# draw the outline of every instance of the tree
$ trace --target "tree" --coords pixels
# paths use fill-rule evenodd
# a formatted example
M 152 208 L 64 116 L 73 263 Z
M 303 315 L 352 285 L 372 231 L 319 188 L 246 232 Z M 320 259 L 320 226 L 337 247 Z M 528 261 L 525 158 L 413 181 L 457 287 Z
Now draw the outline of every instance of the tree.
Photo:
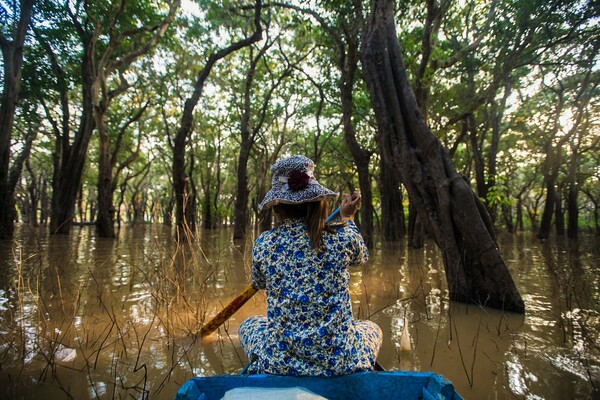
M 390 0 L 374 0 L 372 14 L 367 24 L 362 49 L 363 68 L 379 127 L 379 132 L 388 147 L 392 149 L 395 168 L 425 224 L 426 228 L 442 251 L 451 300 L 473 303 L 516 312 L 524 312 L 524 303 L 498 250 L 488 213 L 467 183 L 456 171 L 447 153 L 438 140 L 431 133 L 420 111 L 408 81 L 396 32 L 394 18 L 394 2 Z
M 600 47 L 600 42 L 595 42 L 589 53 L 587 59 L 583 64 L 583 72 L 578 71 L 570 77 L 557 76 L 554 84 L 544 86 L 556 97 L 556 108 L 551 118 L 552 126 L 545 136 L 544 147 L 546 155 L 543 166 L 544 177 L 546 192 L 546 199 L 538 236 L 541 240 L 549 237 L 551 229 L 552 216 L 556 213 L 557 193 L 556 184 L 564 153 L 563 147 L 570 142 L 573 157 L 571 161 L 570 181 L 572 190 L 570 203 L 572 218 L 577 218 L 577 191 L 575 179 L 575 175 L 578 165 L 578 152 L 582 137 L 578 141 L 577 133 L 582 132 L 588 105 L 593 98 L 600 81 L 600 75 L 594 71 L 594 67 L 596 56 Z M 570 128 L 566 129 L 561 121 L 561 117 L 565 108 L 570 108 L 572 119 Z M 571 235 L 576 236 L 575 220 L 572 220 Z M 576 84 L 568 85 L 574 81 Z
M 596 153 L 590 157 L 591 164 L 590 167 L 591 172 L 588 180 L 585 184 L 581 186 L 581 190 L 586 196 L 591 209 L 592 217 L 594 223 L 593 227 L 593 231 L 596 235 L 600 235 L 600 171 L 597 166 L 600 165 L 600 155 L 597 150 L 599 149 L 598 145 L 600 142 L 596 139 Z
M 48 103 L 43 94 L 41 101 L 56 138 L 50 230 L 54 233 L 68 233 L 74 214 L 74 207 L 80 188 L 90 140 L 95 129 L 99 132 L 98 191 L 98 229 L 101 236 L 114 237 L 114 212 L 112 201 L 114 188 L 111 158 L 110 139 L 105 120 L 110 102 L 129 87 L 124 77 L 125 72 L 134 61 L 149 51 L 164 34 L 178 8 L 179 0 L 156 5 L 132 0 L 124 0 L 116 4 L 109 5 L 86 1 L 73 4 L 69 2 L 62 4 L 50 1 L 44 9 L 44 17 L 53 24 L 38 24 L 35 30 L 37 39 L 49 58 L 57 95 L 58 108 Z M 72 112 L 69 103 L 73 97 L 70 91 L 72 81 L 82 90 L 78 110 L 79 122 L 77 129 L 73 129 Z M 79 74 L 71 75 L 76 64 L 80 69 Z M 165 5 L 168 11 L 164 16 Z
M 114 12 L 103 15 L 102 10 L 92 10 L 91 6 L 86 7 L 86 12 L 89 19 L 93 21 L 94 27 L 91 39 L 94 43 L 105 35 L 108 43 L 104 48 L 91 49 L 88 62 L 93 65 L 94 75 L 91 88 L 94 120 L 99 137 L 98 194 L 98 213 L 96 225 L 100 237 L 115 237 L 113 196 L 117 185 L 114 171 L 123 138 L 127 131 L 128 126 L 140 118 L 146 107 L 140 107 L 118 130 L 111 147 L 111 138 L 106 119 L 110 104 L 118 96 L 125 92 L 130 86 L 124 75 L 128 68 L 135 60 L 149 52 L 165 33 L 172 21 L 179 6 L 179 0 L 168 2 L 168 13 L 157 20 L 151 7 L 142 7 L 134 1 L 121 0 L 119 6 Z M 136 157 L 137 151 L 127 162 L 131 162 Z M 118 82 L 114 77 L 115 73 L 119 75 Z M 140 20 L 144 22 L 142 26 L 137 26 Z M 78 30 L 84 30 L 82 26 Z
M 431 125 L 440 125 L 439 117 L 448 120 L 448 102 L 452 102 L 448 95 L 459 99 L 457 89 L 468 85 L 474 93 L 475 87 L 473 79 L 466 79 L 453 77 L 464 68 L 465 61 L 471 59 L 489 33 L 491 21 L 494 19 L 497 1 L 493 1 L 489 4 L 473 1 L 461 5 L 445 0 L 425 0 L 411 3 L 403 9 L 401 26 L 409 25 L 415 28 L 401 31 L 402 41 L 409 54 L 404 54 L 411 59 L 407 63 L 417 103 L 427 123 Z M 413 206 L 409 206 L 409 245 L 416 248 L 421 247 L 424 243 L 422 224 Z M 434 102 L 442 103 L 441 113 L 433 113 L 434 121 L 429 121 L 432 93 Z M 484 103 L 480 100 L 471 103 L 475 109 Z M 474 122 L 471 111 L 464 116 L 469 116 L 469 122 Z M 412 23 L 423 19 L 422 25 Z M 465 138 L 461 135 L 455 144 Z M 465 122 L 461 118 L 453 122 Z M 386 158 L 386 153 L 382 151 L 382 157 Z M 459 84 L 451 85 L 452 80 Z
M 229 45 L 211 53 L 203 68 L 198 72 L 194 86 L 193 93 L 185 102 L 180 124 L 173 141 L 173 165 L 172 169 L 173 179 L 173 189 L 175 197 L 175 212 L 177 228 L 180 236 L 187 232 L 185 228 L 189 223 L 185 217 L 186 178 L 185 167 L 185 163 L 186 143 L 192 130 L 193 124 L 193 116 L 194 110 L 202 94 L 206 80 L 209 76 L 212 69 L 219 60 L 240 49 L 259 41 L 262 37 L 262 28 L 260 16 L 262 5 L 262 0 L 257 0 L 254 7 L 253 19 L 254 27 L 254 32 L 250 35 Z
M 209 119 L 200 129 L 201 134 L 200 143 L 202 148 L 199 155 L 199 159 L 206 160 L 198 168 L 203 195 L 201 202 L 202 218 L 202 225 L 204 229 L 216 229 L 218 222 L 218 199 L 221 188 L 221 172 L 222 150 L 223 145 L 222 140 L 222 121 L 218 119 Z M 200 123 L 205 121 L 204 118 Z
M 27 33 L 30 23 L 34 0 L 20 0 L 18 18 L 14 15 L 15 23 L 6 25 L 14 27 L 13 32 L 5 32 L 4 27 L 0 31 L 0 47 L 3 59 L 3 80 L 2 95 L 0 101 L 0 239 L 6 239 L 11 237 L 14 229 L 14 190 L 24 162 L 27 157 L 27 153 L 23 153 L 13 165 L 13 169 L 9 174 L 10 166 L 12 133 L 22 73 L 24 46 Z M 13 14 L 17 14 L 15 9 Z
M 371 176 L 369 166 L 373 152 L 358 139 L 356 124 L 357 114 L 354 94 L 359 76 L 359 50 L 364 21 L 363 14 L 363 2 L 359 0 L 354 0 L 350 2 L 335 2 L 326 4 L 324 8 L 331 17 L 331 22 L 319 12 L 313 9 L 305 8 L 283 3 L 275 2 L 273 5 L 292 9 L 304 14 L 309 15 L 320 25 L 323 30 L 325 43 L 329 51 L 329 62 L 336 66 L 340 75 L 337 81 L 338 90 L 341 106 L 341 121 L 346 145 L 352 155 L 358 174 L 359 186 L 362 196 L 362 204 L 359 222 L 360 230 L 368 247 L 373 247 L 373 202 Z
M 266 176 L 268 165 L 274 162 L 282 147 L 284 142 L 277 125 L 281 124 L 285 127 L 290 116 L 288 106 L 287 90 L 284 84 L 298 65 L 307 55 L 304 49 L 297 49 L 297 59 L 292 60 L 282 55 L 282 59 L 271 58 L 267 53 L 275 45 L 281 46 L 281 35 L 274 37 L 267 35 L 262 46 L 256 51 L 250 47 L 248 65 L 244 74 L 240 99 L 236 101 L 240 118 L 240 145 L 237 166 L 237 184 L 236 197 L 234 205 L 234 239 L 241 239 L 245 237 L 245 232 L 248 221 L 247 213 L 249 200 L 248 173 L 249 160 L 253 149 L 260 136 L 271 132 L 279 136 L 266 138 L 263 142 L 272 141 L 267 147 L 272 147 L 272 151 L 262 151 L 264 156 L 261 168 L 265 174 L 258 173 L 259 180 L 257 197 L 262 199 L 266 193 L 264 176 Z M 264 223 L 263 228 L 270 224 L 270 218 L 263 218 Z M 285 116 L 283 121 L 277 121 L 281 114 Z

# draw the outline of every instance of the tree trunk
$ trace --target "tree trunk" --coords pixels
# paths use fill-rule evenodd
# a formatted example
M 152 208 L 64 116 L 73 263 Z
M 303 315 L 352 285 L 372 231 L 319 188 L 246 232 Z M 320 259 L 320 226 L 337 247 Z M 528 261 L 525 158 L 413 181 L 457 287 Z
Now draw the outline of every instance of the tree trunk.
M 249 133 L 243 133 L 237 168 L 237 183 L 236 196 L 234 206 L 234 226 L 233 239 L 240 239 L 244 238 L 248 221 L 247 213 L 248 209 L 248 199 L 249 195 L 248 188 L 248 182 L 247 167 L 251 146 L 249 135 Z
M 270 159 L 267 159 L 266 162 L 261 163 L 261 169 L 259 172 L 259 176 L 257 184 L 256 197 L 256 201 L 253 202 L 253 208 L 255 209 L 259 224 L 258 225 L 259 232 L 263 232 L 272 229 L 273 215 L 272 208 L 264 210 L 260 213 L 258 213 L 258 205 L 260 201 L 264 198 L 267 192 L 267 185 L 271 182 L 263 177 L 268 177 L 269 163 Z
M 515 229 L 512 213 L 512 207 L 508 204 L 504 204 L 503 202 L 502 207 L 502 213 L 506 228 L 506 230 L 510 233 L 514 233 Z
M 419 66 L 416 75 L 414 89 L 415 98 L 425 121 L 427 121 L 428 115 L 428 107 L 431 82 L 431 77 L 434 73 L 428 73 L 429 69 L 437 70 L 437 66 L 430 65 L 432 56 L 435 49 L 435 43 L 441 26 L 441 22 L 451 3 L 442 1 L 432 0 L 427 0 L 427 9 L 426 18 L 423 28 L 423 34 L 421 44 L 422 49 Z
M 487 156 L 487 164 L 488 178 L 486 184 L 486 193 L 493 191 L 495 194 L 499 192 L 497 176 L 497 160 L 501 135 L 501 123 L 505 108 L 507 99 L 511 92 L 511 83 L 508 74 L 503 77 L 504 85 L 504 94 L 499 104 L 493 100 L 491 101 L 492 135 L 489 146 Z M 513 229 L 512 220 L 512 215 L 509 219 L 510 212 L 510 208 L 505 205 L 501 205 L 501 210 L 504 217 L 507 229 L 512 233 Z M 491 215 L 492 221 L 496 221 L 497 207 L 497 203 L 486 199 L 486 204 Z
M 516 200 L 516 227 L 517 231 L 522 232 L 524 231 L 523 208 L 523 201 L 520 195 Z
M 21 80 L 23 57 L 23 48 L 33 9 L 34 0 L 21 0 L 19 20 L 15 27 L 11 41 L 0 33 L 0 47 L 3 58 L 3 81 L 2 96 L 0 100 L 0 239 L 11 238 L 14 230 L 14 189 L 10 189 L 9 173 L 12 133 L 17 102 Z
M 467 119 L 467 120 L 473 160 L 473 166 L 475 174 L 477 193 L 480 199 L 484 199 L 485 202 L 487 198 L 488 188 L 485 179 L 485 171 L 483 155 L 482 155 L 478 138 L 475 117 L 471 114 Z
M 63 155 L 62 162 L 56 177 L 56 182 L 53 182 L 53 187 L 50 228 L 51 232 L 55 234 L 69 234 L 74 214 L 75 204 L 80 186 L 86 158 L 87 154 L 87 149 L 94 125 L 92 119 L 88 114 L 88 109 L 84 105 L 82 113 L 82 120 L 80 128 L 76 135 L 77 139 L 74 146 L 69 153 Z
M 570 238 L 576 239 L 578 235 L 578 227 L 579 209 L 578 205 L 579 185 L 577 181 L 577 173 L 579 166 L 579 151 L 578 146 L 571 145 L 572 153 L 569 167 L 568 184 L 567 207 L 568 218 L 567 235 Z
M 393 161 L 385 163 L 383 154 L 386 152 L 380 148 L 381 159 L 380 160 L 380 177 L 379 181 L 380 185 L 381 201 L 381 222 L 382 236 L 385 241 L 396 241 L 401 239 L 405 234 L 405 223 L 402 193 L 400 190 L 400 182 L 394 170 Z
M 417 249 L 424 247 L 424 236 L 423 225 L 414 202 L 409 199 L 409 210 L 408 233 L 408 244 L 410 248 Z
M 556 136 L 556 127 L 544 145 L 546 156 L 543 165 L 543 172 L 546 189 L 546 197 L 544 209 L 540 223 L 538 235 L 538 239 L 546 239 L 550 236 L 552 225 L 552 218 L 556 213 L 556 205 L 557 195 L 556 184 L 558 177 L 562 152 L 561 144 L 554 146 L 551 139 Z M 557 111 L 563 108 L 557 106 Z M 558 105 L 562 104 L 561 100 Z
M 568 205 L 567 203 L 568 221 L 567 234 L 569 238 L 576 239 L 578 235 L 578 220 L 579 214 L 578 199 L 578 195 L 579 191 L 576 183 L 569 187 L 568 194 Z
M 96 125 L 98 126 L 99 140 L 98 182 L 97 180 L 98 196 L 98 201 L 96 225 L 97 232 L 100 237 L 111 238 L 115 237 L 114 217 L 115 211 L 113 204 L 113 167 L 111 162 L 110 141 L 104 119 L 105 112 L 96 111 Z
M 221 130 L 219 130 L 218 135 L 217 158 L 215 164 L 216 170 L 215 183 L 213 193 L 212 201 L 214 220 L 214 227 L 221 223 L 221 219 L 219 213 L 219 199 L 221 188 L 222 183 L 221 178 L 221 142 L 222 144 L 221 135 Z
M 193 173 L 195 168 L 195 158 L 192 150 L 190 157 L 189 169 L 187 175 L 186 179 L 185 196 L 186 194 L 185 203 L 185 213 L 186 229 L 190 232 L 194 233 L 196 229 L 196 220 L 197 198 L 197 190 L 195 182 Z
M 210 184 L 205 187 L 203 192 L 202 211 L 203 218 L 202 219 L 202 225 L 204 229 L 216 229 L 216 213 L 214 212 L 214 208 L 211 200 L 212 198 L 210 190 L 207 190 L 207 187 L 210 187 Z
M 563 205 L 563 187 L 562 183 L 557 185 L 556 192 L 555 203 L 554 201 L 555 224 L 556 232 L 557 236 L 564 236 L 565 232 L 564 214 Z
M 396 170 L 423 220 L 425 226 L 442 251 L 449 293 L 452 300 L 472 303 L 520 313 L 524 312 L 524 303 L 498 250 L 489 215 L 466 181 L 456 171 L 447 153 L 437 138 L 431 134 L 418 107 L 407 78 L 397 37 L 394 19 L 394 2 L 390 0 L 374 0 L 372 16 L 367 25 L 363 47 L 363 62 L 365 78 L 371 97 L 383 142 L 392 149 Z
M 193 109 L 196 103 L 189 99 L 185 103 L 181 126 L 176 134 L 174 141 L 173 152 L 172 175 L 173 173 L 173 188 L 175 203 L 175 222 L 178 230 L 182 230 L 186 222 L 184 219 L 185 212 L 184 207 L 185 185 L 185 152 L 187 138 L 191 129 L 193 118 Z
M 540 239 L 547 239 L 550 235 L 552 224 L 552 217 L 554 213 L 556 194 L 555 185 L 554 180 L 547 178 L 546 181 L 546 199 L 543 212 L 542 217 L 539 228 L 538 237 Z
M 26 162 L 26 167 L 29 173 L 31 180 L 27 186 L 27 191 L 29 195 L 30 204 L 31 212 L 30 223 L 35 227 L 39 226 L 39 222 L 37 210 L 38 210 L 39 198 L 39 184 L 40 180 L 35 176 L 32 168 L 28 159 Z
M 47 225 L 48 221 L 49 214 L 48 203 L 49 205 L 48 186 L 46 176 L 42 176 L 41 181 L 40 207 L 40 223 L 43 225 Z
M 362 206 L 360 212 L 361 217 L 358 224 L 365 243 L 368 248 L 373 248 L 374 241 L 373 240 L 373 199 L 370 174 L 369 169 L 369 163 L 370 155 L 367 151 L 363 150 L 360 158 L 355 157 L 355 162 L 357 162 L 357 166 L 359 181 L 359 186 L 362 198 Z
M 70 131 L 67 120 L 63 122 L 62 132 L 57 132 L 54 166 L 53 189 L 51 210 L 50 231 L 54 234 L 68 234 L 74 217 L 75 204 L 80 186 L 85 164 L 89 142 L 94 129 L 93 108 L 93 100 L 94 68 L 92 64 L 94 47 L 88 36 L 82 37 L 83 50 L 81 66 L 82 80 L 82 93 L 81 114 L 79 127 L 74 136 L 73 143 L 70 143 Z M 63 114 L 68 115 L 68 105 L 63 102 Z M 62 96 L 66 96 L 66 85 L 62 92 Z
M 96 212 L 97 208 L 96 204 L 96 200 L 91 200 L 91 197 L 88 197 L 87 200 L 86 210 L 84 210 L 84 214 L 86 214 L 88 209 L 89 209 L 89 216 L 88 221 L 95 221 L 96 219 Z
M 175 204 L 175 200 L 174 198 L 171 194 L 165 203 L 163 203 L 163 224 L 167 226 L 171 226 L 172 224 L 172 217 L 173 211 Z
M 347 144 L 351 152 L 358 171 L 359 186 L 362 197 L 362 206 L 360 212 L 360 230 L 366 245 L 369 249 L 373 247 L 373 198 L 372 193 L 370 171 L 369 173 L 370 152 L 360 147 L 356 139 L 354 129 L 351 118 L 353 108 L 351 105 L 344 108 L 344 132 Z M 353 101 L 346 99 L 342 99 L 342 104 L 346 101 Z M 351 98 L 352 94 L 347 95 Z
M 142 194 L 138 193 L 132 200 L 133 211 L 132 224 L 135 225 L 140 225 L 145 223 L 144 218 L 144 212 L 146 204 L 146 199 Z
M 267 209 L 269 210 L 264 210 L 262 214 L 262 218 L 259 227 L 259 231 L 261 232 L 272 229 L 273 225 L 273 215 L 272 208 Z

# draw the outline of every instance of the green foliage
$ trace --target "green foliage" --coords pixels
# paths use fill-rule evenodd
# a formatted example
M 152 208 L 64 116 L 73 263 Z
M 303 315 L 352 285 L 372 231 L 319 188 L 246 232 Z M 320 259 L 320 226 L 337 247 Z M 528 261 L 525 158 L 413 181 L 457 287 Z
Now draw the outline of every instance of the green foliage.
M 439 21 L 439 29 L 432 39 L 430 61 L 425 67 L 421 82 L 428 93 L 428 124 L 446 147 L 456 149 L 453 158 L 458 170 L 473 181 L 473 144 L 462 130 L 467 117 L 472 117 L 479 152 L 496 162 L 496 184 L 487 192 L 486 204 L 515 207 L 515 197 L 537 199 L 544 185 L 540 166 L 545 156 L 544 143 L 554 123 L 560 91 L 564 105 L 557 139 L 568 130 L 585 74 L 585 60 L 590 59 L 599 30 L 592 2 L 585 1 L 497 0 L 494 18 L 489 17 L 491 2 L 469 1 L 451 2 Z M 235 192 L 242 112 L 249 111 L 251 129 L 256 128 L 250 162 L 250 197 L 255 203 L 259 188 L 269 180 L 268 168 L 274 157 L 300 152 L 318 158 L 319 180 L 336 190 L 345 191 L 357 184 L 356 172 L 341 127 L 339 40 L 360 39 L 360 29 L 371 7 L 366 0 L 356 9 L 353 1 L 323 0 L 299 5 L 317 14 L 265 4 L 260 17 L 265 30 L 261 42 L 232 54 L 217 63 L 207 81 L 194 117 L 194 128 L 189 140 L 188 162 L 194 156 L 193 178 L 200 192 L 220 193 L 217 206 L 220 216 L 231 216 Z M 171 197 L 171 141 L 179 125 L 185 101 L 191 94 L 195 79 L 211 53 L 253 32 L 254 2 L 194 0 L 198 12 L 181 11 L 155 50 L 122 71 L 131 88 L 111 103 L 105 120 L 112 143 L 135 111 L 148 104 L 141 119 L 127 127 L 114 161 L 117 168 L 141 145 L 140 156 L 120 173 L 118 184 L 151 165 L 145 182 L 133 179 L 126 184 L 125 202 L 129 202 L 137 186 L 167 209 Z M 65 88 L 70 105 L 69 131 L 77 131 L 82 91 L 82 37 L 90 36 L 96 22 L 100 28 L 95 57 L 103 55 L 111 40 L 121 40 L 109 58 L 115 61 L 148 38 L 154 31 L 145 29 L 138 35 L 117 35 L 158 23 L 168 11 L 166 1 L 128 0 L 120 13 L 119 2 L 86 2 L 68 2 L 74 20 L 61 0 L 41 0 L 36 2 L 31 33 L 26 46 L 15 142 L 22 143 L 27 124 L 40 122 L 40 131 L 31 156 L 34 170 L 51 176 L 54 135 L 42 103 L 56 123 L 61 121 L 61 90 Z M 400 1 L 397 13 L 398 34 L 409 79 L 416 84 L 422 56 L 427 9 L 425 0 Z M 353 94 L 353 122 L 361 147 L 376 153 L 376 129 L 370 99 L 359 70 Z M 578 175 L 580 186 L 589 192 L 597 182 L 598 128 L 596 119 L 587 116 Z M 586 116 L 598 115 L 598 70 L 590 75 Z M 94 189 L 98 154 L 94 137 L 90 147 L 84 187 Z M 250 64 L 266 44 L 265 53 L 257 62 L 249 95 L 249 110 L 245 110 L 244 92 Z M 14 24 L 16 2 L 0 6 L 0 18 Z M 492 120 L 499 116 L 499 142 L 495 150 L 491 147 Z M 566 173 L 570 143 L 564 143 L 561 177 Z M 117 73 L 108 81 L 109 91 L 121 82 Z M 373 154 L 371 168 L 376 177 L 378 154 Z M 6 35 L 8 26 L 0 25 L 0 33 Z M 581 199 L 586 213 L 592 208 Z

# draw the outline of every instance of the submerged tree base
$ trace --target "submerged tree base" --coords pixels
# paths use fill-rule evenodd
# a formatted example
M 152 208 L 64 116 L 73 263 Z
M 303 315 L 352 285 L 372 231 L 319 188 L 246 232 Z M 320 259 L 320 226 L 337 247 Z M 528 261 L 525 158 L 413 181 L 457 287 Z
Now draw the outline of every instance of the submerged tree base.
M 367 24 L 362 51 L 365 77 L 377 119 L 382 143 L 391 149 L 395 168 L 409 194 L 410 200 L 415 206 L 426 228 L 442 251 L 450 296 L 454 300 L 482 305 L 518 313 L 524 313 L 524 303 L 499 252 L 488 213 L 463 177 L 455 169 L 448 154 L 439 141 L 430 131 L 420 111 L 407 78 L 397 37 L 394 19 L 394 2 L 390 0 L 374 1 L 372 16 Z

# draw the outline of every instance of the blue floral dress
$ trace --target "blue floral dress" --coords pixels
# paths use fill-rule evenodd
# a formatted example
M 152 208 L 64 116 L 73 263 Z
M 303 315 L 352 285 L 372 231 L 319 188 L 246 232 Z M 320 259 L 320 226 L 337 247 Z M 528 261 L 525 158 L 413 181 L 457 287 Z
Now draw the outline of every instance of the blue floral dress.
M 253 250 L 252 281 L 255 287 L 267 290 L 267 317 L 256 316 L 246 319 L 239 328 L 240 341 L 245 353 L 252 362 L 248 372 L 288 375 L 338 375 L 372 369 L 382 342 L 382 330 L 372 321 L 353 320 L 349 290 L 349 272 L 347 267 L 364 263 L 368 256 L 365 244 L 355 224 L 350 220 L 346 226 L 336 228 L 335 232 L 323 232 L 323 250 L 317 253 L 311 248 L 305 223 L 298 219 L 288 219 L 276 229 L 263 232 L 255 242 Z

